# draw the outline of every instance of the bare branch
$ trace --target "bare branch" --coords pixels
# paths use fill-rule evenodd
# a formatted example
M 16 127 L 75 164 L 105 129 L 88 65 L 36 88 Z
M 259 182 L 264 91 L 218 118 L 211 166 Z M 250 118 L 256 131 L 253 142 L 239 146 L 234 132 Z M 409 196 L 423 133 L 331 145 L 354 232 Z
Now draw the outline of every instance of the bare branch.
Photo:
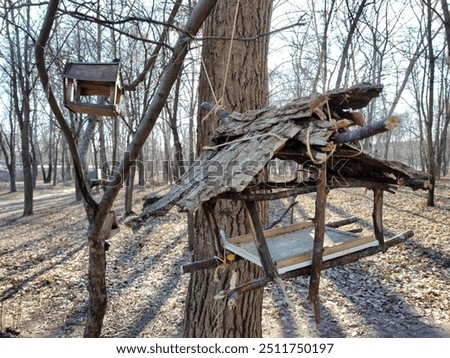
M 99 18 L 92 16 L 76 11 L 61 11 L 62 13 L 70 16 L 78 20 L 83 21 L 99 24 L 114 31 L 133 39 L 147 43 L 149 43 L 168 48 L 173 52 L 173 48 L 166 43 L 162 41 L 155 41 L 145 37 L 142 37 L 131 34 L 128 32 L 117 28 L 115 25 L 121 24 L 141 22 L 149 23 L 161 26 L 163 26 L 167 29 L 173 29 L 181 33 L 185 33 L 185 30 L 181 28 L 174 25 L 173 22 L 165 22 L 154 20 L 149 18 L 141 17 L 128 17 L 118 20 L 99 19 Z M 174 6 L 179 8 L 178 1 Z M 165 30 L 164 33 L 168 33 Z
M 266 33 L 255 35 L 257 36 L 249 37 L 235 37 L 234 36 L 233 41 L 255 41 L 261 38 L 269 36 L 295 27 L 305 26 L 307 24 L 301 21 L 303 17 L 303 15 L 296 23 L 289 25 L 283 27 Z M 204 37 L 196 39 L 200 41 L 207 40 L 232 40 L 231 36 L 229 37 L 207 36 Z
M 182 0 L 178 0 L 175 4 L 170 15 L 166 23 L 168 25 L 164 29 L 160 36 L 159 40 L 156 44 L 155 48 L 154 48 L 150 57 L 147 61 L 142 72 L 139 75 L 132 83 L 128 84 L 124 84 L 124 89 L 129 91 L 136 89 L 137 85 L 142 82 L 149 71 L 154 65 L 156 61 L 158 55 L 164 43 L 164 41 L 167 37 L 170 27 L 169 25 L 173 23 L 181 5 Z
M 367 138 L 384 132 L 393 130 L 400 122 L 399 117 L 392 116 L 387 119 L 375 122 L 363 127 L 361 127 L 355 130 L 336 134 L 332 139 L 334 143 L 347 143 Z

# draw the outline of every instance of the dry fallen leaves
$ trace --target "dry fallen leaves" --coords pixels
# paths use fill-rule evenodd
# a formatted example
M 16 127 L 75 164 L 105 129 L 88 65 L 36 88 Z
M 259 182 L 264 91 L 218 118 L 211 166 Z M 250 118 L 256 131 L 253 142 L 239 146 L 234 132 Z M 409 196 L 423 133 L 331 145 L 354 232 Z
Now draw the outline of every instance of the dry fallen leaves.
M 438 182 L 436 207 L 428 208 L 425 204 L 425 193 L 401 189 L 396 195 L 385 194 L 385 230 L 390 235 L 410 229 L 415 230 L 415 236 L 407 242 L 391 249 L 386 253 L 373 256 L 356 263 L 323 271 L 320 292 L 323 322 L 317 326 L 307 299 L 308 278 L 297 278 L 286 282 L 286 293 L 294 305 L 290 308 L 283 299 L 283 293 L 276 284 L 266 286 L 263 307 L 263 335 L 270 337 L 422 337 L 450 336 L 450 302 L 448 296 L 450 273 L 450 221 L 450 180 Z M 27 218 L 21 218 L 21 193 L 13 194 L 1 193 L 0 212 L 0 295 L 1 299 L 0 332 L 8 329 L 20 332 L 21 337 L 45 337 L 52 336 L 81 337 L 87 307 L 86 274 L 87 251 L 85 242 L 86 222 L 82 206 L 74 201 L 73 188 L 62 186 L 55 187 L 41 185 L 35 195 L 36 201 L 35 216 Z M 120 232 L 111 239 L 111 247 L 108 253 L 107 277 L 109 304 L 102 335 L 110 337 L 176 337 L 182 334 L 185 297 L 190 276 L 181 274 L 181 266 L 189 261 L 191 256 L 187 249 L 186 217 L 172 209 L 166 216 L 151 219 L 148 226 L 134 234 L 123 225 Z M 328 199 L 327 222 L 353 215 L 358 215 L 363 234 L 371 231 L 372 192 L 361 189 L 343 189 L 330 192 Z M 297 223 L 314 215 L 314 195 L 304 195 L 297 198 L 300 204 L 294 207 L 293 217 Z M 287 200 L 271 203 L 270 216 L 276 218 L 291 202 Z M 115 208 L 119 218 L 123 220 L 123 202 L 119 199 Z M 140 200 L 147 192 L 137 191 L 135 210 L 140 210 Z M 288 214 L 282 224 L 290 224 Z M 359 225 L 353 224 L 347 228 L 354 228 Z

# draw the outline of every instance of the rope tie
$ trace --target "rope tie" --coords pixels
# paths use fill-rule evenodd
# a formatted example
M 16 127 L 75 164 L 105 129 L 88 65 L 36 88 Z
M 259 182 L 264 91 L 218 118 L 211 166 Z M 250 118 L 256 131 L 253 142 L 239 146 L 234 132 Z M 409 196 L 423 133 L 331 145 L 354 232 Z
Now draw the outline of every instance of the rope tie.
M 214 89 L 204 62 L 203 57 L 201 59 L 202 66 L 209 86 L 215 103 L 215 105 L 212 110 L 207 113 L 201 120 L 202 123 L 209 118 L 212 112 L 216 114 L 221 109 L 225 110 L 224 103 L 225 89 L 226 91 L 227 80 L 231 59 L 232 49 L 233 47 L 236 28 L 238 13 L 240 4 L 240 0 L 238 0 L 236 6 L 233 23 L 232 31 L 227 59 L 224 75 L 223 87 L 222 88 L 221 96 L 218 100 L 215 94 Z
M 313 154 L 311 148 L 310 139 L 311 127 L 309 126 L 307 130 L 306 137 L 306 141 L 307 153 L 313 163 L 317 165 L 320 165 L 326 162 L 334 153 L 337 147 L 337 144 L 334 144 L 332 150 L 327 155 L 324 159 L 320 160 L 316 159 Z

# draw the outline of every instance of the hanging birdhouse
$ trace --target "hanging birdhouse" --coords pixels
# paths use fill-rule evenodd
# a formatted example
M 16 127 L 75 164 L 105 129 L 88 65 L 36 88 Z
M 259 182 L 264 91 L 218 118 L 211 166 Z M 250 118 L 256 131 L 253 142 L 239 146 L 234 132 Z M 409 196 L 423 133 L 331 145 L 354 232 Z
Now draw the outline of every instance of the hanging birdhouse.
M 69 63 L 66 65 L 63 77 L 64 81 L 64 104 L 71 112 L 90 114 L 100 116 L 109 116 L 114 117 L 119 114 L 120 99 L 123 93 L 123 87 L 120 66 L 120 62 L 113 62 L 111 63 Z

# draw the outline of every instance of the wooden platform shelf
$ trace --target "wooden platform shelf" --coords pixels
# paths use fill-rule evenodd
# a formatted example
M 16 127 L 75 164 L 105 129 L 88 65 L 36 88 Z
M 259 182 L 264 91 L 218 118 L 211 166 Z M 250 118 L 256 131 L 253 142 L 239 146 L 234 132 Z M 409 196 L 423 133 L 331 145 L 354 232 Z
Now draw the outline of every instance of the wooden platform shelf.
M 114 117 L 118 116 L 119 112 L 119 108 L 117 105 L 99 104 L 90 103 L 74 102 L 68 102 L 64 105 L 73 112 L 78 113 L 83 113 L 90 114 L 98 116 L 105 116 Z
M 291 271 L 312 265 L 312 253 L 314 237 L 314 226 L 312 222 L 305 222 L 298 224 L 264 231 L 271 256 L 276 266 L 279 275 Z M 379 242 L 375 239 L 373 235 L 363 236 L 332 228 L 326 227 L 324 242 L 323 262 L 325 261 L 374 246 L 378 246 Z M 224 248 L 262 267 L 252 235 L 245 235 L 228 239 L 223 238 L 223 244 Z

